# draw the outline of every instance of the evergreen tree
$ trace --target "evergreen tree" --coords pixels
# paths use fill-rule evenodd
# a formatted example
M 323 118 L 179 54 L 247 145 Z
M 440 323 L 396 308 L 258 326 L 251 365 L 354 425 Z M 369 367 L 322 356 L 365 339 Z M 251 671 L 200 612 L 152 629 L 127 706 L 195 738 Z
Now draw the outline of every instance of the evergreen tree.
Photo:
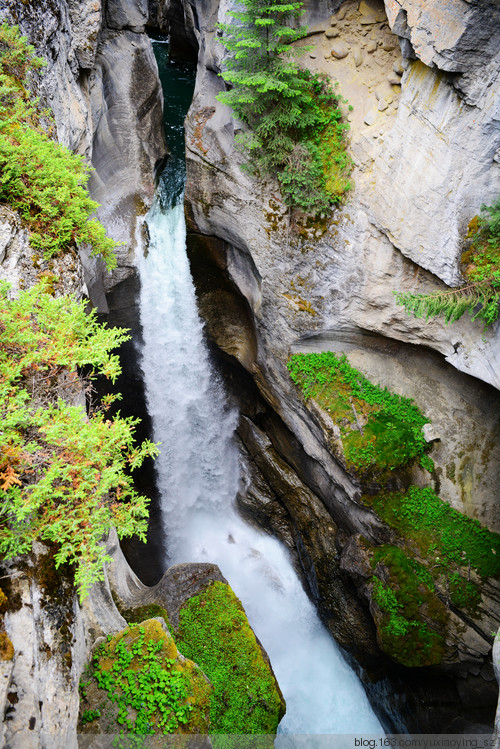
M 233 54 L 227 62 L 223 77 L 233 88 L 218 95 L 218 99 L 232 108 L 235 113 L 251 130 L 238 140 L 250 151 L 252 164 L 259 173 L 277 176 L 286 203 L 314 212 L 324 211 L 348 189 L 347 176 L 350 170 L 350 160 L 345 151 L 345 131 L 348 126 L 342 123 L 338 97 L 324 79 L 299 68 L 292 58 L 309 48 L 295 48 L 289 45 L 307 35 L 307 27 L 297 25 L 303 12 L 302 2 L 266 2 L 262 0 L 241 0 L 242 10 L 230 13 L 237 23 L 221 25 L 224 46 Z M 330 179 L 331 165 L 343 179 Z M 327 185 L 335 185 L 335 190 L 329 190 Z

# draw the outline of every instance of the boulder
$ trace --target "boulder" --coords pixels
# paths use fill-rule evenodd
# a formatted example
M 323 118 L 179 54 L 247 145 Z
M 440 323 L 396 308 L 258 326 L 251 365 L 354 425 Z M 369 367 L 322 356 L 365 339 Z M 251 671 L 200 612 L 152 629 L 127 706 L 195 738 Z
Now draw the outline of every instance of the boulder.
M 336 59 L 342 59 L 346 57 L 349 53 L 349 49 L 346 43 L 342 41 L 339 41 L 334 44 L 331 49 L 331 55 Z

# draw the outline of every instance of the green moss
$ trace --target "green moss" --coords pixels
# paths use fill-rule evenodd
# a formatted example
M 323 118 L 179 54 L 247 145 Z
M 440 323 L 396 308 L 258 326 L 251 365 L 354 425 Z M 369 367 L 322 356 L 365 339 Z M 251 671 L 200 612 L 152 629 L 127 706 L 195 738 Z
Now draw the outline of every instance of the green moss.
M 301 389 L 306 398 L 314 397 L 320 406 L 331 414 L 332 418 L 341 426 L 342 445 L 347 463 L 350 468 L 363 473 L 376 473 L 385 472 L 406 464 L 419 456 L 423 459 L 426 445 L 422 430 L 423 425 L 429 421 L 411 399 L 400 396 L 370 381 L 350 364 L 345 355 L 339 356 L 331 352 L 323 352 L 319 354 L 295 354 L 290 359 L 288 365 L 291 378 Z M 358 422 L 365 424 L 360 430 Z
M 453 604 L 460 609 L 464 609 L 470 612 L 476 612 L 481 599 L 481 593 L 479 587 L 474 583 L 460 576 L 460 574 L 455 572 L 449 576 L 449 589 L 450 599 Z
M 190 599 L 181 610 L 177 644 L 182 653 L 198 663 L 214 687 L 210 709 L 211 734 L 274 734 L 283 713 L 281 696 L 277 688 L 273 674 L 249 625 L 241 604 L 228 585 L 215 581 L 202 593 Z
M 133 734 L 207 733 L 210 686 L 196 664 L 181 658 L 173 640 L 156 620 L 148 620 L 139 625 L 134 625 L 111 637 L 97 649 L 89 675 L 81 684 L 81 724 L 94 723 L 86 730 L 101 733 L 118 733 L 123 730 Z
M 364 498 L 365 503 L 371 506 L 386 523 L 417 543 L 422 555 L 446 566 L 452 565 L 465 566 L 469 564 L 482 576 L 494 576 L 500 574 L 500 535 L 492 532 L 480 525 L 478 521 L 470 518 L 455 510 L 437 496 L 431 489 L 411 486 L 406 493 L 400 492 L 382 492 L 376 496 Z
M 128 624 L 139 623 L 149 619 L 159 618 L 163 618 L 167 626 L 170 630 L 170 625 L 167 611 L 162 607 L 157 604 L 152 604 L 141 606 L 135 606 L 127 607 L 113 594 L 113 598 L 120 613 Z
M 437 664 L 443 659 L 445 644 L 445 633 L 448 616 L 445 605 L 435 596 L 433 579 L 424 567 L 406 555 L 401 548 L 389 546 L 381 546 L 374 550 L 372 561 L 375 574 L 371 581 L 373 599 L 380 609 L 380 615 L 375 617 L 381 647 L 393 658 L 404 665 L 411 667 Z

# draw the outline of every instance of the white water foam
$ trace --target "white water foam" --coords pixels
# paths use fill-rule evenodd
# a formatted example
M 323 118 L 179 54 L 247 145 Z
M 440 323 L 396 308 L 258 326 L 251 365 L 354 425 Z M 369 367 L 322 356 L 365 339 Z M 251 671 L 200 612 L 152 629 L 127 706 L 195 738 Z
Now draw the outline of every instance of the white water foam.
M 287 712 L 279 727 L 280 734 L 383 734 L 383 730 L 368 701 L 359 679 L 344 660 L 337 646 L 323 626 L 302 587 L 284 549 L 279 542 L 246 524 L 233 508 L 239 478 L 237 449 L 232 438 L 237 416 L 225 407 L 223 392 L 212 371 L 196 306 L 195 293 L 185 249 L 184 207 L 180 204 L 162 212 L 157 204 L 147 217 L 150 236 L 149 254 L 140 261 L 141 287 L 141 318 L 144 339 L 143 366 L 149 412 L 152 417 L 155 441 L 161 441 L 161 454 L 157 461 L 164 527 L 170 563 L 205 561 L 217 563 L 244 605 L 251 624 L 268 653 L 287 704 Z

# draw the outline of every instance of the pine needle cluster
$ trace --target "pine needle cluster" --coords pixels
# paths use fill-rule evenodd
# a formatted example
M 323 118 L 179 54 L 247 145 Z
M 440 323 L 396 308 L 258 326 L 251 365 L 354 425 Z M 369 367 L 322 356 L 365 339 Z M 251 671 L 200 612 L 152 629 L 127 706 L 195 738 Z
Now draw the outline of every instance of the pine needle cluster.
M 469 225 L 469 247 L 462 257 L 463 273 L 467 282 L 458 288 L 427 294 L 412 294 L 408 292 L 395 292 L 397 304 L 404 306 L 407 312 L 418 318 L 428 319 L 438 316 L 444 317 L 445 323 L 448 324 L 460 319 L 466 311 L 472 320 L 481 319 L 486 329 L 498 319 L 500 308 L 500 196 L 493 205 L 481 207 L 482 215 L 475 217 Z
M 326 77 L 299 68 L 293 57 L 309 48 L 294 48 L 291 44 L 307 35 L 307 27 L 297 25 L 304 11 L 302 2 L 241 0 L 243 10 L 229 13 L 237 23 L 221 24 L 224 45 L 231 54 L 222 76 L 232 88 L 218 95 L 218 100 L 230 106 L 240 120 L 249 125 L 249 131 L 239 137 L 239 143 L 248 150 L 252 169 L 259 174 L 277 177 L 285 203 L 315 214 L 325 213 L 332 204 L 339 203 L 350 187 L 349 179 L 352 163 L 346 149 L 346 132 L 349 126 L 343 120 L 339 105 L 342 99 L 334 90 Z

